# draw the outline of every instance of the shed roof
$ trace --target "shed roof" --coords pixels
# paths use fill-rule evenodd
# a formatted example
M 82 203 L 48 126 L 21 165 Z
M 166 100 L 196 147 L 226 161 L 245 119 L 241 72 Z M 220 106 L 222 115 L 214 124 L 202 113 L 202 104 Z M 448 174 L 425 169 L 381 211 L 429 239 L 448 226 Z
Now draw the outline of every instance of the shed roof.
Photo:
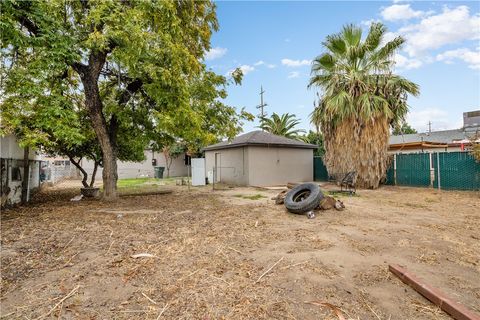
M 296 148 L 311 149 L 315 149 L 319 146 L 315 145 L 306 143 L 297 140 L 291 139 L 281 136 L 276 135 L 263 131 L 257 130 L 240 135 L 236 137 L 231 141 L 223 141 L 219 143 L 208 146 L 203 149 L 205 151 L 217 150 L 231 148 L 247 146 L 254 146 L 277 147 Z

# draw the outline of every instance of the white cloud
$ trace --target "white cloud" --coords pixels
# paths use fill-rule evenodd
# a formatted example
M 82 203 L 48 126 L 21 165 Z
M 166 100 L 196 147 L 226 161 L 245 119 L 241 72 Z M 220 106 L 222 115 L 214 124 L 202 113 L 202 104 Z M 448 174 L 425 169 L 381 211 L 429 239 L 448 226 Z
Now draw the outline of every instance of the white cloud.
M 286 58 L 281 60 L 282 65 L 285 65 L 289 67 L 297 67 L 309 65 L 311 64 L 311 60 L 305 60 L 307 59 L 301 60 L 296 60 L 286 59 Z
M 228 48 L 215 47 L 213 48 L 211 48 L 207 53 L 206 51 L 205 58 L 207 60 L 213 60 L 219 58 L 220 58 L 226 54 L 228 50 L 226 49 Z
M 248 65 L 241 65 L 239 68 L 242 70 L 243 74 L 244 75 L 245 75 L 255 70 L 256 69 L 252 66 Z
M 475 51 L 465 48 L 461 48 L 453 50 L 446 51 L 436 56 L 437 61 L 443 61 L 446 63 L 453 63 L 454 60 L 462 60 L 469 65 L 470 68 L 480 70 L 480 47 Z
M 416 69 L 423 65 L 423 63 L 421 60 L 414 58 L 409 58 L 403 55 L 399 54 L 395 54 L 394 61 L 395 59 L 395 67 L 399 69 L 407 70 L 412 69 Z
M 385 20 L 389 21 L 408 20 L 412 18 L 416 18 L 420 17 L 424 15 L 424 11 L 416 11 L 411 8 L 409 4 L 395 4 L 390 6 L 383 9 L 380 14 Z
M 438 108 L 427 108 L 422 110 L 409 112 L 407 116 L 407 122 L 415 129 L 420 132 L 428 132 L 428 124 L 430 120 L 432 131 L 434 131 L 460 128 L 462 125 L 462 119 L 454 119 L 446 112 Z
M 259 66 L 264 64 L 266 63 L 262 60 L 257 61 L 255 64 L 254 62 L 254 66 Z
M 296 71 L 293 71 L 292 73 L 291 71 L 287 77 L 288 79 L 297 78 L 300 76 L 300 73 Z
M 230 70 L 226 73 L 226 76 L 231 76 L 231 75 L 235 69 L 240 68 L 244 76 L 251 72 L 255 70 L 255 67 L 248 65 L 242 65 Z
M 397 33 L 405 36 L 406 40 L 405 50 L 411 57 L 424 55 L 428 50 L 437 49 L 443 46 L 458 43 L 467 40 L 476 40 L 480 39 L 480 14 L 470 15 L 468 6 L 461 6 L 451 9 L 444 6 L 442 13 L 423 18 L 419 23 L 408 25 L 400 29 Z
M 267 67 L 271 69 L 275 68 L 277 66 L 274 64 L 268 64 Z

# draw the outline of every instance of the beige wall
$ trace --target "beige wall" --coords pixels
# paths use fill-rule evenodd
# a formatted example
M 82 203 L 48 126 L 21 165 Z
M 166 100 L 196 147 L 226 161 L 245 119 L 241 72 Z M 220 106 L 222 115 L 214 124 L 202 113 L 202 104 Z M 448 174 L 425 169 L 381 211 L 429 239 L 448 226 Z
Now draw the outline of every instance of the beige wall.
M 152 160 L 153 158 L 157 159 L 157 166 L 161 166 L 166 167 L 165 163 L 166 163 L 163 153 L 157 152 L 152 153 L 149 149 L 145 151 L 146 160 L 142 162 L 126 162 L 118 161 L 117 165 L 118 169 L 118 175 L 119 179 L 149 177 L 154 177 L 154 168 L 152 165 Z M 184 153 L 177 158 L 173 160 L 170 169 L 170 177 L 187 176 L 188 172 L 188 167 L 184 163 Z M 82 167 L 86 170 L 89 175 L 92 173 L 94 165 L 93 161 L 89 160 L 82 160 Z M 99 182 L 102 178 L 102 168 L 99 168 L 97 172 L 96 178 Z M 166 177 L 167 173 L 165 168 L 164 177 Z
M 207 177 L 209 176 L 208 172 L 212 172 L 215 165 L 215 155 L 217 152 L 217 174 L 215 182 L 219 182 L 234 185 L 248 185 L 248 147 L 237 147 L 239 148 L 224 149 L 220 150 L 208 151 L 205 152 Z
M 220 182 L 233 185 L 268 186 L 283 185 L 289 182 L 296 182 L 313 181 L 313 150 L 309 149 L 291 148 L 279 148 L 257 147 L 249 146 L 205 152 L 207 177 L 209 171 L 213 171 L 215 163 L 215 153 L 217 153 L 218 165 L 216 182 Z
M 254 186 L 268 186 L 283 185 L 289 182 L 302 182 L 313 181 L 313 149 L 287 148 L 249 147 L 249 185 Z

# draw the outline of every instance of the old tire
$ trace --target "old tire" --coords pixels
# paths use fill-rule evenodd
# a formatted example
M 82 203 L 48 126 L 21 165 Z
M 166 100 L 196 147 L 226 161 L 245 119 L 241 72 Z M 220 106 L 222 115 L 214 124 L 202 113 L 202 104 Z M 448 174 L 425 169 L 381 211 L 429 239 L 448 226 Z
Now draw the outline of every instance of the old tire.
M 293 213 L 300 214 L 313 210 L 317 207 L 319 203 L 324 197 L 318 185 L 314 183 L 304 183 L 296 186 L 289 191 L 286 196 L 285 201 L 285 206 L 287 210 Z

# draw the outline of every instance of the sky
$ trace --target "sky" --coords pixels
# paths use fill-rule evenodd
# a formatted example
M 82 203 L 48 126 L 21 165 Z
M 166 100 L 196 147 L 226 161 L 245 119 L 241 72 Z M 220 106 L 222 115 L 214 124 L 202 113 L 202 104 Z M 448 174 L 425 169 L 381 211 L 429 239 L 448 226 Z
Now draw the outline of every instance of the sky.
M 307 130 L 312 128 L 309 118 L 318 89 L 307 89 L 310 73 L 311 61 L 325 51 L 322 44 L 327 35 L 339 32 L 343 25 L 351 23 L 361 26 L 367 32 L 371 21 L 381 21 L 388 27 L 387 41 L 398 34 L 406 38 L 406 43 L 395 57 L 396 63 L 395 72 L 418 84 L 420 88 L 420 97 L 409 97 L 410 112 L 407 117 L 407 122 L 420 132 L 426 131 L 430 120 L 432 130 L 441 130 L 459 128 L 463 125 L 463 111 L 480 110 L 480 2 L 446 1 L 397 1 L 389 2 L 371 1 L 304 1 L 300 2 L 248 1 L 241 2 L 217 1 L 217 17 L 221 28 L 212 37 L 212 47 L 204 59 L 208 67 L 219 74 L 228 75 L 231 70 L 240 67 L 244 73 L 242 86 L 229 86 L 227 103 L 257 115 L 260 111 L 255 107 L 260 104 L 260 87 L 263 86 L 267 113 L 294 113 L 301 121 L 300 127 Z M 258 125 L 258 120 L 244 124 L 244 132 L 255 130 Z

